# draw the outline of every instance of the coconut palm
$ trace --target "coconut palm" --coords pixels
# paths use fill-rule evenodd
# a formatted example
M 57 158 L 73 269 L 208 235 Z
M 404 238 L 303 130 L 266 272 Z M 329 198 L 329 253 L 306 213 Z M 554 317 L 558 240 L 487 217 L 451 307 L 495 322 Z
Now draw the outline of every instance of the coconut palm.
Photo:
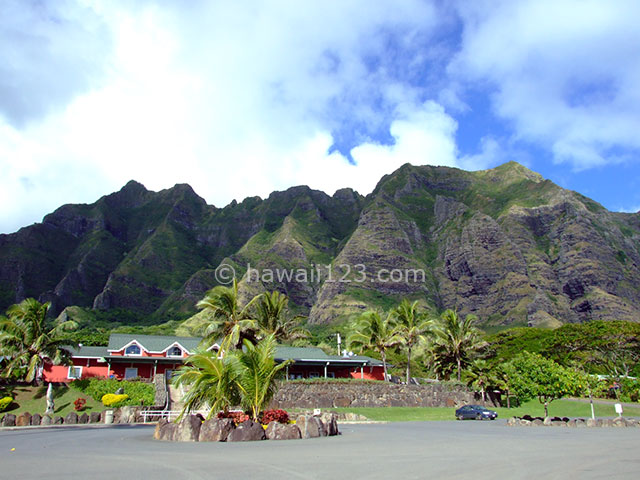
M 441 316 L 437 326 L 434 331 L 436 338 L 436 344 L 434 348 L 434 362 L 442 371 L 446 371 L 447 363 L 454 362 L 458 381 L 461 381 L 461 374 L 463 363 L 467 362 L 471 353 L 477 350 L 483 343 L 480 338 L 480 331 L 473 325 L 478 318 L 474 315 L 468 315 L 462 320 L 455 310 L 447 309 Z
M 212 414 L 221 410 L 227 413 L 230 406 L 239 404 L 240 398 L 236 385 L 237 369 L 233 368 L 231 356 L 223 358 L 217 356 L 217 352 L 201 351 L 190 356 L 185 360 L 185 364 L 176 374 L 172 380 L 175 386 L 183 386 L 189 388 L 183 398 L 184 404 L 181 416 L 188 412 L 205 407 L 210 408 L 207 418 L 211 418 Z
M 401 346 L 406 350 L 407 354 L 406 383 L 409 384 L 411 376 L 411 358 L 413 349 L 418 345 L 426 341 L 426 337 L 431 335 L 433 328 L 433 322 L 418 311 L 418 302 L 409 303 L 405 298 L 401 303 L 392 313 L 396 325 L 394 329 L 395 334 L 399 337 Z
M 236 376 L 236 383 L 241 399 L 241 404 L 246 411 L 251 411 L 252 419 L 258 422 L 260 412 L 269 402 L 277 390 L 276 381 L 290 362 L 284 362 L 276 364 L 274 357 L 276 344 L 274 335 L 269 335 L 255 345 L 245 339 L 243 349 L 233 352 L 232 363 Z
M 7 317 L 0 318 L 0 354 L 9 359 L 4 370 L 4 375 L 9 377 L 17 374 L 28 382 L 36 380 L 45 363 L 62 364 L 70 364 L 70 353 L 64 347 L 74 343 L 63 337 L 64 332 L 77 328 L 77 323 L 69 320 L 57 324 L 52 327 L 47 326 L 46 316 L 50 306 L 49 301 L 43 304 L 32 298 L 28 298 L 17 304 L 10 307 L 7 311 Z
M 255 297 L 245 305 L 240 304 L 237 282 L 234 278 L 232 286 L 217 286 L 207 292 L 204 298 L 196 304 L 198 308 L 209 311 L 211 320 L 201 326 L 200 330 L 204 337 L 203 342 L 205 346 L 209 347 L 222 338 L 226 339 L 220 349 L 224 352 L 232 348 L 238 348 L 242 346 L 243 340 L 248 339 L 255 343 L 258 325 L 251 312 L 252 305 L 259 297 Z
M 263 337 L 270 335 L 274 335 L 276 341 L 284 343 L 307 338 L 311 336 L 309 332 L 298 324 L 303 317 L 299 316 L 291 318 L 287 318 L 288 308 L 288 297 L 277 291 L 272 292 L 265 292 L 259 296 L 256 305 L 256 319 L 260 335 Z
M 481 393 L 483 406 L 486 401 L 486 392 L 488 387 L 495 386 L 498 381 L 494 370 L 485 360 L 479 359 L 475 359 L 471 364 L 466 377 L 468 386 Z
M 347 343 L 351 348 L 354 347 L 362 349 L 372 349 L 379 353 L 383 362 L 384 378 L 388 379 L 387 372 L 386 351 L 390 348 L 397 346 L 403 341 L 400 335 L 395 331 L 394 319 L 392 314 L 383 315 L 377 311 L 367 311 L 360 316 L 352 328 L 352 332 L 347 339 Z

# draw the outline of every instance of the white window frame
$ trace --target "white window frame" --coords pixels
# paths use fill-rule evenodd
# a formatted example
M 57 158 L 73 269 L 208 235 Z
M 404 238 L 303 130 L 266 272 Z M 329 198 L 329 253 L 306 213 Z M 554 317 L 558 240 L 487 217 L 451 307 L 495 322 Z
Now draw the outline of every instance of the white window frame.
M 169 358 L 182 358 L 184 355 L 184 351 L 182 347 L 178 345 L 172 345 L 167 351 L 166 356 Z M 179 355 L 175 355 L 170 353 L 174 348 L 178 348 L 180 350 L 180 354 Z
M 82 377 L 83 366 L 78 366 L 72 365 L 68 367 L 67 379 L 75 380 L 83 378 Z M 75 372 L 79 372 L 78 376 L 72 376 L 72 371 Z
M 143 352 L 143 348 L 137 343 L 131 343 L 131 344 L 125 347 L 124 350 L 124 356 L 131 357 L 138 357 L 142 356 Z M 128 349 L 135 346 L 139 349 L 139 353 L 136 354 L 128 353 L 127 352 Z

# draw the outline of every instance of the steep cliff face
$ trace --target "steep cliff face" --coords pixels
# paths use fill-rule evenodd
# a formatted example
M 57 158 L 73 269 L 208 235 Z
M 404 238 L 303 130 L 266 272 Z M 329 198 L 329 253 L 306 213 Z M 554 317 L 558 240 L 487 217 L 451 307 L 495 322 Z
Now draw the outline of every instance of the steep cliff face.
M 347 188 L 331 196 L 302 186 L 271 194 L 267 199 L 249 198 L 221 209 L 210 206 L 185 184 L 154 193 L 135 182 L 91 205 L 64 205 L 39 223 L 9 235 L 0 235 L 0 305 L 1 309 L 30 295 L 52 301 L 56 312 L 69 305 L 134 311 L 159 321 L 194 311 L 194 303 L 217 282 L 215 270 L 222 262 L 236 269 L 245 296 L 276 288 L 290 296 L 295 311 L 308 315 L 311 323 L 334 323 L 371 307 L 388 308 L 405 296 L 437 309 L 455 307 L 462 313 L 476 313 L 485 326 L 551 325 L 595 319 L 639 321 L 640 315 L 640 215 L 613 213 L 584 196 L 561 188 L 513 161 L 492 170 L 468 172 L 450 168 L 406 165 L 381 180 L 375 190 L 366 198 Z M 247 276 L 248 265 L 254 274 Z

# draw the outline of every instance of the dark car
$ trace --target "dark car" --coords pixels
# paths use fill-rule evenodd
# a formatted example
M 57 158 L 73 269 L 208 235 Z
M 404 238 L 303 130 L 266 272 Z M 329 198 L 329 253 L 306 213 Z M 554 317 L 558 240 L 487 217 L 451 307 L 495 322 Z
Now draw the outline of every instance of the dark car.
M 497 412 L 488 409 L 482 406 L 476 405 L 465 405 L 455 411 L 455 415 L 458 420 L 471 419 L 482 420 L 486 419 L 495 420 L 498 416 Z

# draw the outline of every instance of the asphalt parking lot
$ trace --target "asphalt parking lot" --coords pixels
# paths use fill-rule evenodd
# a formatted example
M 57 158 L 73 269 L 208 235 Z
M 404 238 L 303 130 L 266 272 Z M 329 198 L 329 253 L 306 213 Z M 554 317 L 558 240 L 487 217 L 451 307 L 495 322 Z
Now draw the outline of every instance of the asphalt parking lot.
M 640 428 L 612 428 L 588 429 L 507 427 L 503 420 L 492 422 L 416 422 L 341 426 L 342 436 L 295 441 L 238 443 L 174 443 L 153 441 L 153 426 L 120 426 L 109 428 L 89 428 L 31 429 L 0 432 L 0 478 L 7 479 L 235 479 L 349 479 L 444 478 L 451 479 L 580 478 L 638 478 L 640 470 Z

